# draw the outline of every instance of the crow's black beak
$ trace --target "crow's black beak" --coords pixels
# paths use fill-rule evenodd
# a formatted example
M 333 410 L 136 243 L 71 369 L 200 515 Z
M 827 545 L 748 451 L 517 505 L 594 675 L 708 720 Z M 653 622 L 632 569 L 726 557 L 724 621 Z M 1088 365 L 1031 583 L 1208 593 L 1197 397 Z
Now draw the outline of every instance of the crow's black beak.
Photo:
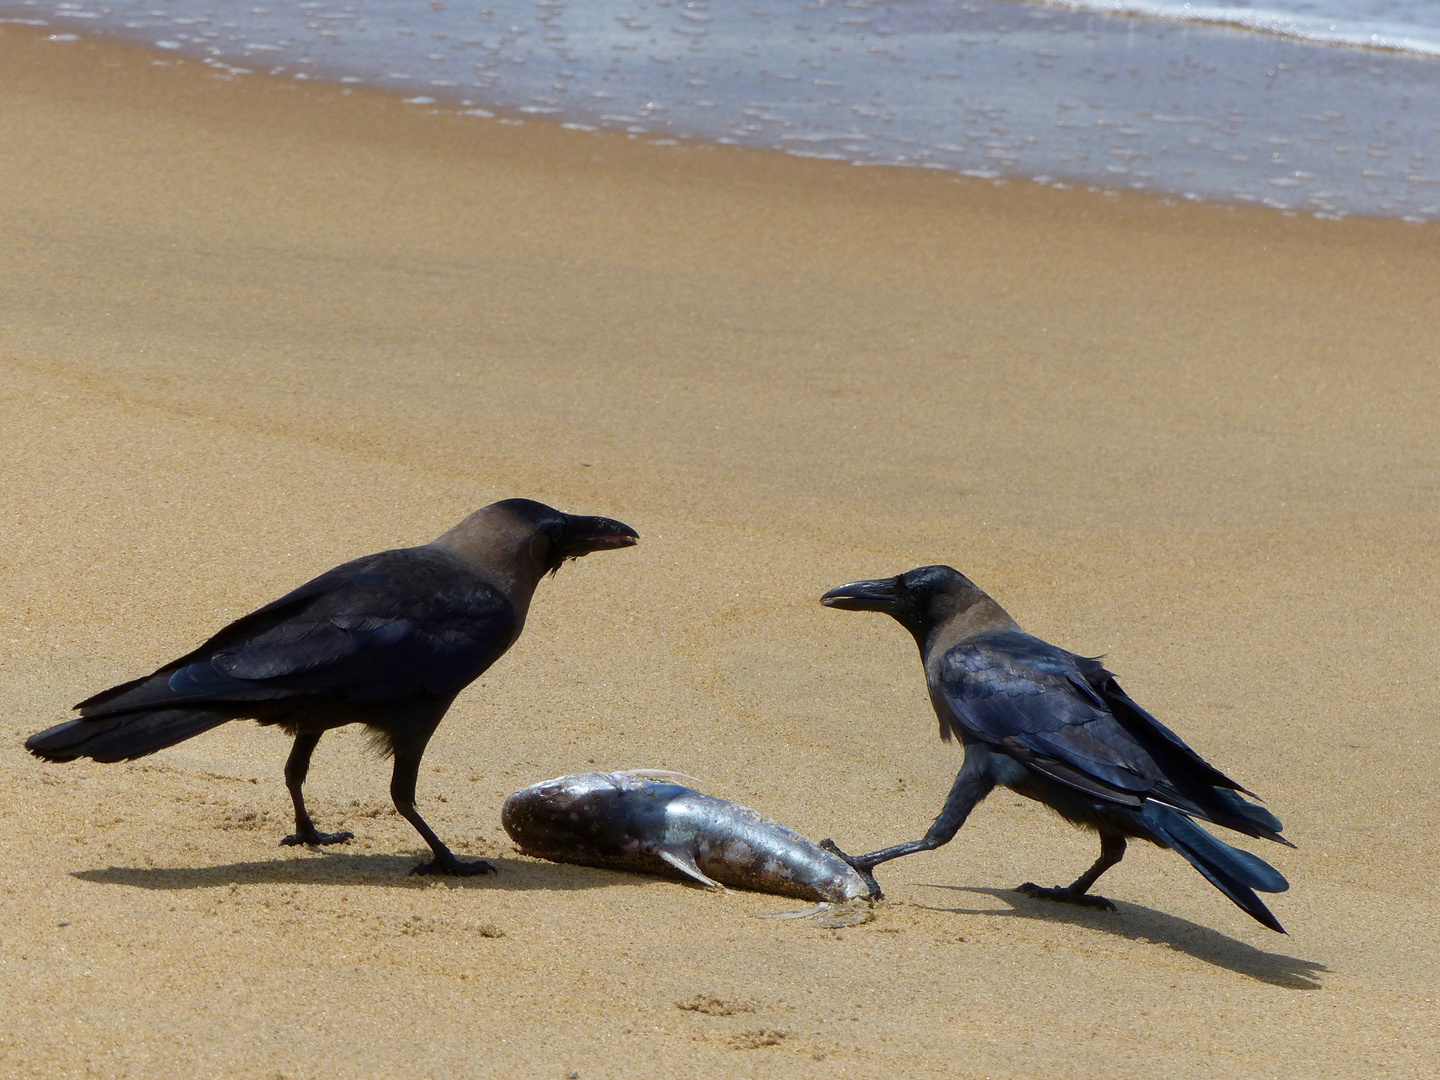
M 633 546 L 639 541 L 638 533 L 629 526 L 617 520 L 601 517 L 566 515 L 566 526 L 559 545 L 561 559 L 572 559 L 597 551 Z
M 879 611 L 894 614 L 903 602 L 897 577 L 849 583 L 830 590 L 821 599 L 822 604 L 827 607 L 849 610 Z

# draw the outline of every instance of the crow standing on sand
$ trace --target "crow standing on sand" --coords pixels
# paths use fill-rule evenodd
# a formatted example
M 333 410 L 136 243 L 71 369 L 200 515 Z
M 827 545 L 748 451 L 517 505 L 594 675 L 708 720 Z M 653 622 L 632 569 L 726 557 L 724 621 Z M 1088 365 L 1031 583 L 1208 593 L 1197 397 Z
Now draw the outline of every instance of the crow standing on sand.
M 845 856 L 829 841 L 823 843 L 868 877 L 874 895 L 880 895 L 871 872 L 881 862 L 943 845 L 953 838 L 973 808 L 998 784 L 1048 805 L 1072 823 L 1098 831 L 1102 850 L 1095 864 L 1069 887 L 1043 888 L 1027 882 L 1017 890 L 1036 898 L 1113 909 L 1113 903 L 1086 893 L 1105 871 L 1122 859 L 1130 836 L 1176 850 L 1233 902 L 1265 926 L 1283 933 L 1283 928 L 1253 891 L 1280 892 L 1289 887 L 1285 879 L 1262 859 L 1218 841 L 1191 819 L 1198 818 L 1250 836 L 1293 846 L 1279 835 L 1283 825 L 1272 813 L 1239 797 L 1245 790 L 1202 759 L 1176 735 L 1129 698 L 1099 661 L 1075 655 L 1028 634 L 989 596 L 949 566 L 927 566 L 890 579 L 854 582 L 831 590 L 821 600 L 827 607 L 888 612 L 910 632 L 918 643 L 942 739 L 960 738 L 965 759 L 943 809 L 924 838 L 855 857 Z
M 325 730 L 356 722 L 366 724 L 395 759 L 391 788 L 394 805 L 431 846 L 435 857 L 412 872 L 470 875 L 494 870 L 487 861 L 459 861 L 419 815 L 414 805 L 418 768 L 428 740 L 458 693 L 491 666 L 520 636 L 537 582 L 564 562 L 596 551 L 633 545 L 639 537 L 629 526 L 608 518 L 569 515 L 528 499 L 510 499 L 483 507 L 428 545 L 378 553 L 345 563 L 224 628 L 201 647 L 147 676 L 104 691 L 76 705 L 82 716 L 35 734 L 25 744 L 38 757 L 59 762 L 87 756 L 103 763 L 137 758 L 183 741 L 230 720 L 248 718 L 281 726 L 296 739 L 284 772 L 295 810 L 296 830 L 283 844 L 333 844 L 352 839 L 351 832 L 319 833 L 306 810 L 302 790 L 312 753 Z

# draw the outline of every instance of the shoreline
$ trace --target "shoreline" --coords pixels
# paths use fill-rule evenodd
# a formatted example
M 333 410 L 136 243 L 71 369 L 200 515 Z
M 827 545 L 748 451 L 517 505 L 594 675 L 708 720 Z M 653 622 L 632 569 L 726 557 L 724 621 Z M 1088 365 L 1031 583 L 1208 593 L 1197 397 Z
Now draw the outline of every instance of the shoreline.
M 950 177 L 427 114 L 379 92 L 284 80 L 234 80 L 92 39 L 56 46 L 0 26 L 0 448 L 8 513 L 0 525 L 0 787 L 8 797 L 0 1073 L 25 1076 L 624 1076 L 1075 1076 L 1220 1076 L 1426 1075 L 1440 1066 L 1433 1014 L 1437 769 L 1430 693 L 1440 662 L 1434 468 L 1437 225 L 1309 217 Z M 962 568 L 1034 634 L 1107 662 L 1129 693 L 1278 813 L 1299 850 L 1255 847 L 1293 882 L 1272 904 L 1289 937 L 1258 928 L 1173 854 L 1138 845 L 1102 882 L 1118 912 L 1059 909 L 1014 895 L 1014 884 L 1069 880 L 1095 857 L 1092 842 L 1013 794 L 993 794 L 949 846 L 884 870 L 888 901 L 869 925 L 832 932 L 752 917 L 798 904 L 521 858 L 499 828 L 504 795 L 539 779 L 589 768 L 670 767 L 809 836 L 863 851 L 923 833 L 952 782 L 960 754 L 937 740 L 912 642 L 889 621 L 820 608 L 825 588 L 935 561 Z M 418 806 L 458 854 L 499 863 L 496 877 L 449 883 L 410 878 L 420 842 L 388 805 L 388 770 L 350 729 L 326 735 L 305 790 L 317 822 L 358 836 L 324 855 L 276 846 L 289 827 L 282 736 L 239 722 L 132 764 L 45 766 L 20 746 L 82 696 L 180 655 L 220 625 L 349 557 L 431 539 L 479 504 L 515 494 L 628 521 L 643 537 L 636 549 L 578 561 L 541 585 L 523 638 L 446 716 L 423 763 Z
M 259 8 L 222 15 L 184 0 L 179 8 L 104 27 L 110 8 L 69 13 L 98 16 L 85 29 L 241 77 L 253 74 L 370 86 L 420 104 L 445 104 L 473 115 L 509 114 L 584 129 L 624 130 L 658 143 L 683 138 L 869 165 L 895 165 L 1052 186 L 1149 191 L 1177 199 L 1263 206 L 1326 218 L 1385 216 L 1418 223 L 1440 219 L 1427 162 L 1440 152 L 1424 116 L 1440 108 L 1436 63 L 1414 54 L 1367 66 L 1343 48 L 1188 24 L 1169 29 L 1146 20 L 1027 5 L 1019 27 L 1010 0 L 981 0 L 956 21 L 922 5 L 908 15 L 881 5 L 875 26 L 859 31 L 844 17 L 797 53 L 789 46 L 759 53 L 703 44 L 711 30 L 722 39 L 754 32 L 763 12 L 725 16 L 707 31 L 687 21 L 715 19 L 697 12 L 654 12 L 653 26 L 618 13 L 608 32 L 544 7 L 484 9 L 477 20 L 438 8 L 417 22 L 397 15 Z M 616 68 L 606 42 L 636 62 Z

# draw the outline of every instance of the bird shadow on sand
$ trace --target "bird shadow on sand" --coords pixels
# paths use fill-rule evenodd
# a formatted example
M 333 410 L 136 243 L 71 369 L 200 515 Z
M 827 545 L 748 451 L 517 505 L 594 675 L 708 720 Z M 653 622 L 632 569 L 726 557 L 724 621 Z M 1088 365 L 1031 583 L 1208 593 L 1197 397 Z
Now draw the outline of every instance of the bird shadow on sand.
M 318 852 L 310 857 L 288 857 L 197 867 L 111 867 L 74 871 L 71 876 L 83 881 L 153 890 L 175 891 L 261 884 L 425 888 L 439 883 L 450 887 L 508 891 L 572 891 L 642 885 L 654 878 L 584 867 L 502 857 L 488 858 L 497 872 L 474 876 L 416 875 L 410 871 L 423 860 L 417 856 Z
M 1205 962 L 1280 987 L 1301 990 L 1321 989 L 1320 975 L 1331 970 L 1325 964 L 1259 949 L 1209 928 L 1149 908 L 1120 901 L 1113 912 L 1034 899 L 1013 890 L 926 883 L 923 887 L 990 896 L 1011 906 L 1010 912 L 991 908 L 943 907 L 914 903 L 915 907 L 931 911 L 1056 922 L 1080 926 L 1136 941 L 1162 945 Z

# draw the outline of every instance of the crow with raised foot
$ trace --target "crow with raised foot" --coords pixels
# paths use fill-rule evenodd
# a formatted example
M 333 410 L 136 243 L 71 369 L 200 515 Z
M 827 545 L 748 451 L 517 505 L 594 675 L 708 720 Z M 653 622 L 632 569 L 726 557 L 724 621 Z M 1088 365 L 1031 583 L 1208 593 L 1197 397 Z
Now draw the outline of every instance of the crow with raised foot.
M 886 612 L 900 622 L 917 640 L 942 739 L 959 738 L 964 748 L 964 762 L 941 813 L 923 838 L 859 856 L 847 856 L 827 840 L 825 844 L 867 877 L 874 895 L 881 895 L 872 870 L 888 860 L 942 846 L 954 837 L 974 807 L 998 784 L 1048 805 L 1073 823 L 1098 832 L 1102 849 L 1096 862 L 1070 886 L 1045 888 L 1026 882 L 1018 891 L 1039 899 L 1113 909 L 1109 900 L 1088 893 L 1099 877 L 1122 859 L 1130 837 L 1177 851 L 1226 896 L 1268 929 L 1285 931 L 1255 892 L 1283 892 L 1289 885 L 1280 873 L 1256 856 L 1221 842 L 1197 824 L 1196 819 L 1288 846 L 1276 816 L 1241 796 L 1250 793 L 1211 765 L 1128 696 L 1100 661 L 1076 655 L 1026 633 L 994 600 L 949 566 L 925 566 L 892 578 L 845 584 L 825 594 L 821 603 L 833 608 Z

